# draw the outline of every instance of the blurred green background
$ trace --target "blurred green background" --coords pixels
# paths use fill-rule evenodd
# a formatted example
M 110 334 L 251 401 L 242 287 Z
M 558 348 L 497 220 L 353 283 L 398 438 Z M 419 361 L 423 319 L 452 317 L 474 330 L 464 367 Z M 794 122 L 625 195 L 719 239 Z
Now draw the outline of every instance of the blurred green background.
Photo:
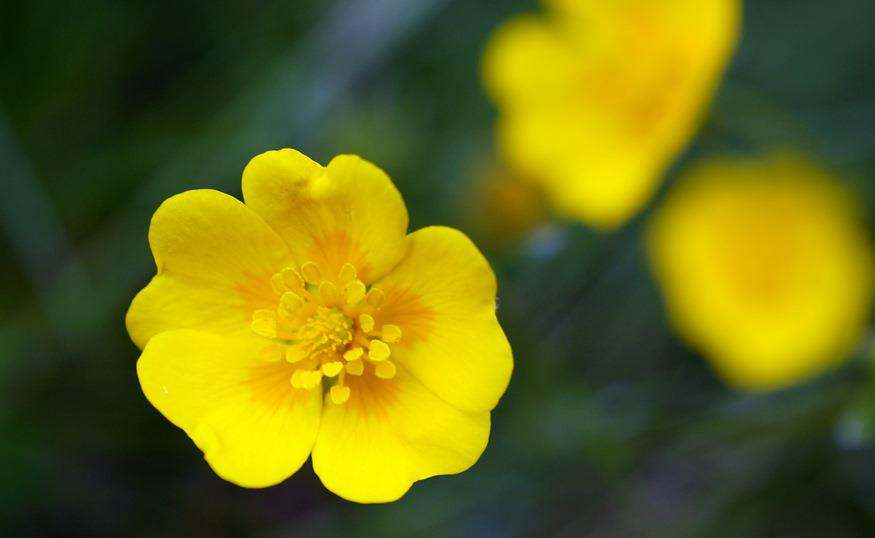
M 641 217 L 617 233 L 603 236 L 571 223 L 557 223 L 512 248 L 494 249 L 470 222 L 479 202 L 471 194 L 476 171 L 491 160 L 494 110 L 482 92 L 478 74 L 479 56 L 490 31 L 510 15 L 539 8 L 534 1 L 385 0 L 224 2 L 56 1 L 0 2 L 0 377 L 0 535 L 7 536 L 423 536 L 875 536 L 875 383 L 867 350 L 838 370 L 801 387 L 764 397 L 734 394 L 669 329 L 641 249 Z M 500 277 L 499 315 L 515 350 L 516 374 L 494 417 L 491 443 L 479 464 L 464 474 L 419 482 L 402 501 L 386 506 L 354 506 L 326 492 L 307 465 L 289 481 L 268 490 L 243 490 L 216 477 L 184 433 L 171 425 L 142 397 L 134 370 L 138 351 L 126 335 L 123 318 L 130 300 L 155 271 L 145 239 L 149 218 L 162 199 L 187 189 L 210 186 L 239 196 L 241 171 L 250 157 L 276 147 L 295 147 L 324 163 L 337 153 L 357 153 L 383 167 L 394 178 L 410 209 L 412 229 L 436 223 L 461 227 L 480 242 Z M 875 215 L 875 8 L 870 0 L 753 0 L 747 2 L 742 43 L 707 121 L 668 179 L 699 156 L 774 148 L 800 149 L 843 177 Z

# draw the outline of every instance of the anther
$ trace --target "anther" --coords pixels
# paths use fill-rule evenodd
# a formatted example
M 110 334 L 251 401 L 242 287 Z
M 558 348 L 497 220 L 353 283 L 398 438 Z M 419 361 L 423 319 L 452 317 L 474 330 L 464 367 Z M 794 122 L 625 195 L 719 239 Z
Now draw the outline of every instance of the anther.
M 307 283 L 312 284 L 317 284 L 321 279 L 321 273 L 318 266 L 312 262 L 305 262 L 301 267 L 301 272 L 304 279 Z
M 305 283 L 302 276 L 294 268 L 284 268 L 281 274 L 283 282 L 287 288 L 294 290 L 303 288 Z
M 400 327 L 396 325 L 392 324 L 386 324 L 382 326 L 381 332 L 381 336 L 382 340 L 388 343 L 393 343 L 398 341 L 401 339 L 402 333 Z
M 359 280 L 355 279 L 347 283 L 344 287 L 344 294 L 347 306 L 353 306 L 359 303 L 363 299 L 365 298 L 366 292 L 366 286 Z
M 334 377 L 338 375 L 341 371 L 345 365 L 340 361 L 334 361 L 322 364 L 321 369 L 322 373 L 327 377 Z
M 371 288 L 367 294 L 366 300 L 368 304 L 374 308 L 379 308 L 382 304 L 385 297 L 384 293 L 378 288 Z
M 276 338 L 277 334 L 277 321 L 275 317 L 270 318 L 264 317 L 259 317 L 252 320 L 251 327 L 252 331 L 261 336 L 268 338 Z
M 346 373 L 351 375 L 358 376 L 362 375 L 364 371 L 364 365 L 363 361 L 359 360 L 353 360 L 355 361 L 348 362 L 345 367 Z
M 359 317 L 359 324 L 363 332 L 369 333 L 373 330 L 375 322 L 373 317 L 368 314 L 361 314 Z
M 338 279 L 339 283 L 342 285 L 354 280 L 357 278 L 357 272 L 355 268 L 352 264 L 347 262 L 341 268 L 339 272 Z
M 375 367 L 375 375 L 382 379 L 390 379 L 395 377 L 397 371 L 396 367 L 394 363 L 390 361 L 379 362 Z
M 274 311 L 266 309 L 259 309 L 254 311 L 252 317 L 253 321 L 259 319 L 276 319 L 276 315 Z
M 349 398 L 351 392 L 349 387 L 340 385 L 336 385 L 330 388 L 330 395 L 332 402 L 338 405 L 345 403 Z
M 343 355 L 343 358 L 347 361 L 353 361 L 357 360 L 362 357 L 363 353 L 363 349 L 360 347 L 356 347 L 346 351 Z
M 295 363 L 301 361 L 309 356 L 309 350 L 304 346 L 299 344 L 287 347 L 285 353 L 285 360 L 290 363 Z
M 272 288 L 277 294 L 281 294 L 287 291 L 282 275 L 279 273 L 272 275 L 270 281 Z
M 384 361 L 389 358 L 391 351 L 387 344 L 381 341 L 382 340 L 371 340 L 368 354 L 368 358 L 373 361 Z
M 337 302 L 338 294 L 337 288 L 333 282 L 325 280 L 320 283 L 319 288 L 319 292 L 322 299 L 323 303 L 328 304 L 333 304 Z
M 317 386 L 321 382 L 322 376 L 321 371 L 315 371 L 299 369 L 294 372 L 291 378 L 291 383 L 294 388 L 311 389 Z
M 282 306 L 289 314 L 293 314 L 305 304 L 304 298 L 295 293 L 290 291 L 283 294 L 280 301 Z

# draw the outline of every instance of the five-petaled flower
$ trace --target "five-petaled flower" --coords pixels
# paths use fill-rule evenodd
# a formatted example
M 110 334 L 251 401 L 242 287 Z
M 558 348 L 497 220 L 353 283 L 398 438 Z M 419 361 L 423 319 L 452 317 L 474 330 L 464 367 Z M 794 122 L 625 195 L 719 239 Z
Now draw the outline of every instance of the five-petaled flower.
M 623 224 L 643 206 L 660 183 L 665 170 L 692 137 L 733 50 L 738 35 L 740 0 L 547 0 L 551 8 L 545 16 L 526 15 L 511 20 L 497 29 L 484 54 L 483 79 L 500 112 L 496 138 L 504 160 L 517 172 L 541 185 L 558 212 L 608 230 Z
M 704 353 L 731 384 L 744 390 L 772 390 L 800 382 L 845 359 L 860 341 L 869 318 L 875 272 L 871 243 L 852 197 L 831 176 L 798 156 L 774 156 L 763 159 L 714 159 L 695 167 L 671 193 L 650 224 L 647 243 L 653 270 L 663 290 L 671 318 L 677 330 Z
M 142 351 L 136 370 L 148 401 L 192 438 L 214 470 L 223 478 L 246 487 L 267 487 L 295 474 L 311 453 L 314 470 L 329 490 L 356 502 L 386 502 L 400 498 L 417 479 L 462 472 L 478 461 L 489 437 L 490 413 L 506 389 L 512 370 L 511 350 L 495 314 L 496 279 L 488 263 L 464 234 L 451 228 L 428 227 L 407 235 L 408 215 L 400 195 L 384 171 L 355 156 L 338 156 L 325 168 L 296 151 L 288 149 L 260 154 L 249 163 L 243 174 L 244 203 L 214 190 L 188 191 L 166 200 L 154 215 L 148 235 L 158 274 L 134 299 L 127 316 L 128 332 Z

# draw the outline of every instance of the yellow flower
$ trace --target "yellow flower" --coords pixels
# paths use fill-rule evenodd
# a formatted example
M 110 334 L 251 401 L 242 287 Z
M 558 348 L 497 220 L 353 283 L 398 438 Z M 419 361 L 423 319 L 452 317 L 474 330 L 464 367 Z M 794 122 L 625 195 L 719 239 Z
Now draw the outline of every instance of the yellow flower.
M 651 263 L 676 329 L 711 360 L 718 371 L 734 386 L 748 390 L 771 390 L 802 381 L 847 358 L 861 336 L 869 316 L 873 287 L 873 256 L 869 240 L 852 199 L 829 175 L 798 158 L 779 156 L 764 160 L 715 160 L 697 166 L 671 193 L 648 227 L 648 247 Z
M 618 227 L 635 214 L 655 191 L 666 168 L 692 137 L 703 112 L 714 91 L 737 40 L 740 15 L 739 0 L 553 0 L 553 10 L 545 16 L 523 16 L 505 23 L 493 36 L 484 54 L 483 79 L 501 114 L 497 128 L 498 143 L 506 161 L 522 173 L 544 184 L 557 211 L 603 229 Z
M 460 197 L 465 209 L 466 219 L 475 231 L 475 237 L 481 238 L 486 245 L 498 248 L 504 248 L 514 245 L 547 221 L 547 211 L 543 193 L 534 182 L 520 177 L 504 169 L 485 165 L 475 172 L 470 191 L 467 196 Z
M 217 474 L 244 487 L 267 487 L 295 474 L 311 453 L 314 470 L 328 489 L 347 499 L 359 502 L 386 502 L 400 498 L 414 482 L 435 475 L 460 473 L 475 463 L 485 448 L 490 430 L 490 413 L 507 387 L 512 368 L 511 349 L 495 317 L 496 281 L 489 264 L 464 234 L 446 227 L 428 227 L 407 235 L 408 217 L 402 198 L 384 171 L 355 156 L 338 156 L 325 168 L 296 151 L 288 149 L 259 154 L 245 168 L 242 187 L 245 203 L 213 190 L 186 191 L 165 201 L 152 218 L 149 239 L 158 274 L 135 298 L 127 315 L 128 332 L 143 351 L 136 368 L 148 401 L 193 439 Z

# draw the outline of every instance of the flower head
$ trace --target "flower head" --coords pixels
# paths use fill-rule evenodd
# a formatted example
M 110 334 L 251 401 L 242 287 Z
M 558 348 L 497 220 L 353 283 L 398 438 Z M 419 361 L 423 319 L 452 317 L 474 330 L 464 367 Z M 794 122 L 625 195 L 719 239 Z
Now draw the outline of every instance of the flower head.
M 503 25 L 492 38 L 484 55 L 483 78 L 499 109 L 498 142 L 507 163 L 544 185 L 558 211 L 604 229 L 621 225 L 643 205 L 657 187 L 665 169 L 689 141 L 725 67 L 738 35 L 739 0 L 553 0 L 547 16 L 522 16 Z
M 325 168 L 292 149 L 267 152 L 251 160 L 243 175 L 244 203 L 214 190 L 189 191 L 166 200 L 154 215 L 148 236 L 159 274 L 135 298 L 126 317 L 129 334 L 143 351 L 136 367 L 144 394 L 157 409 L 192 438 L 219 476 L 246 487 L 264 487 L 280 482 L 298 470 L 312 452 L 313 468 L 329 490 L 357 502 L 384 502 L 400 498 L 415 481 L 435 475 L 458 473 L 474 464 L 487 445 L 491 411 L 506 388 L 512 368 L 511 350 L 495 316 L 496 280 L 487 262 L 463 233 L 444 227 L 427 227 L 407 235 L 407 209 L 390 179 L 377 167 L 355 156 L 338 156 Z
M 706 355 L 731 384 L 747 390 L 770 390 L 799 382 L 846 358 L 860 338 L 868 318 L 873 289 L 873 252 L 851 197 L 824 172 L 798 158 L 784 156 L 763 160 L 715 160 L 698 166 L 671 193 L 649 226 L 648 250 L 657 281 L 661 285 L 671 318 L 678 331 Z

